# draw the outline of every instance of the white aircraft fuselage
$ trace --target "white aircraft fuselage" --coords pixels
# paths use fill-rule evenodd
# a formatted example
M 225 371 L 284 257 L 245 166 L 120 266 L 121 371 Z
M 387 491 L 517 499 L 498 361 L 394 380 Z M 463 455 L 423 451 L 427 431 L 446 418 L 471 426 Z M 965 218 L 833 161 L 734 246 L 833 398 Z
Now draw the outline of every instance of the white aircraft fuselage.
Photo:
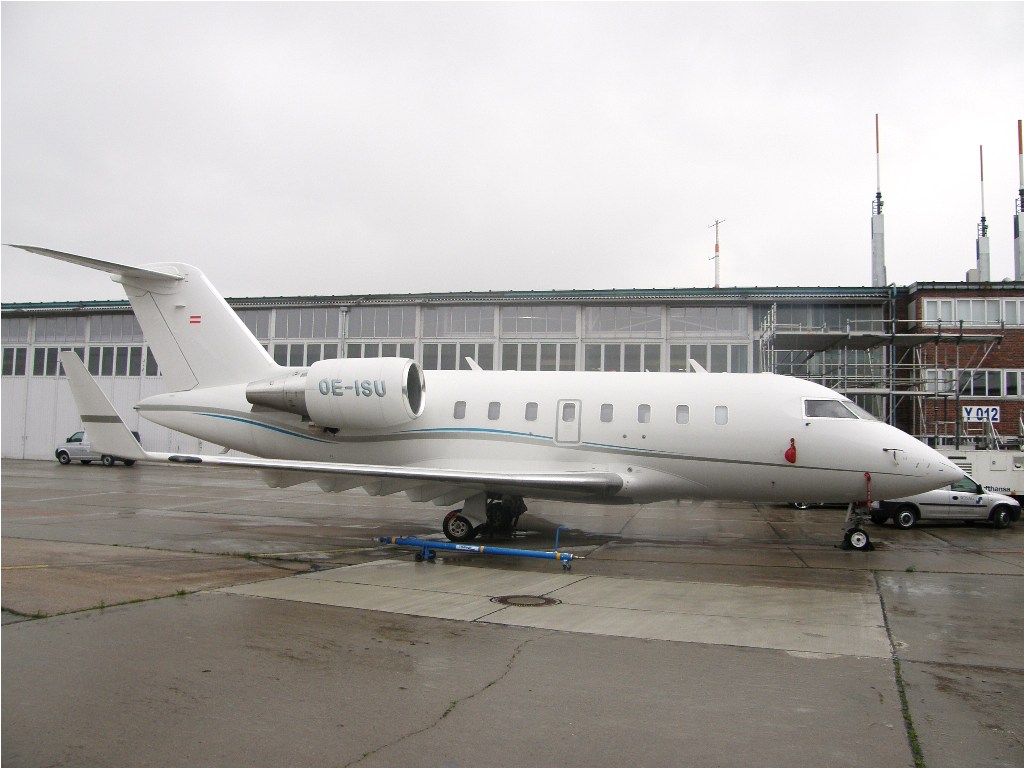
M 805 400 L 839 400 L 837 393 L 805 380 L 768 374 L 427 371 L 424 413 L 406 424 L 393 428 L 326 431 L 298 415 L 254 407 L 245 399 L 245 386 L 228 386 L 171 393 L 148 398 L 135 407 L 149 421 L 237 450 L 268 458 L 323 462 L 401 465 L 486 472 L 601 471 L 617 474 L 624 480 L 620 491 L 591 501 L 638 503 L 681 498 L 786 501 L 809 499 L 834 502 L 866 500 L 868 472 L 874 498 L 896 497 L 920 492 L 957 475 L 958 470 L 936 452 L 905 433 L 874 419 L 805 417 Z M 560 489 L 547 497 L 564 498 L 575 495 Z M 455 418 L 457 403 L 465 403 L 463 418 Z M 791 463 L 785 455 L 792 448 L 796 455 Z

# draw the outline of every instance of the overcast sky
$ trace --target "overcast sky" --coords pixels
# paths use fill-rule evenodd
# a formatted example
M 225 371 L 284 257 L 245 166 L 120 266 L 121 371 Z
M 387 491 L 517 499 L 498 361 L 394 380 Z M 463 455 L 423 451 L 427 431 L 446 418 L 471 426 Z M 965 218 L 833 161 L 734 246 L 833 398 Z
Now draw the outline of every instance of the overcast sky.
M 978 147 L 984 145 L 992 279 L 1012 277 L 1012 220 L 1018 187 L 1017 120 L 1024 117 L 1024 3 L 669 4 L 339 3 L 2 3 L 2 239 L 133 264 L 181 260 L 199 266 L 227 296 L 710 286 L 714 284 L 714 220 L 721 219 L 722 286 L 870 285 L 870 213 L 876 189 L 874 115 L 880 113 L 888 277 L 891 282 L 962 280 L 973 262 L 980 211 Z M 3 301 L 123 298 L 107 277 L 4 247 L 0 264 Z

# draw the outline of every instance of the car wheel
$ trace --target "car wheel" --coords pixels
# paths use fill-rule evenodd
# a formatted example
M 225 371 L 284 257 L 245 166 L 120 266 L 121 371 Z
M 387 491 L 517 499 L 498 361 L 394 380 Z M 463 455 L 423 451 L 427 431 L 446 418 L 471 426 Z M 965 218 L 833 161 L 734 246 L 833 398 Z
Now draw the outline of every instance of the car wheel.
M 900 507 L 896 512 L 893 519 L 897 527 L 905 530 L 913 528 L 916 524 L 918 520 L 918 513 L 914 507 L 908 504 Z
M 133 466 L 136 462 L 136 460 L 128 459 L 130 460 L 124 460 L 124 462 L 123 462 L 125 466 L 129 467 Z
M 60 451 L 55 454 L 57 459 L 61 465 L 66 465 L 70 463 L 71 459 L 69 455 L 66 451 Z
M 995 508 L 992 513 L 990 518 L 995 528 L 1002 529 L 1009 526 L 1012 518 L 1011 517 L 1010 509 L 1004 505 L 1000 505 Z
M 112 456 L 108 455 L 104 455 L 101 457 L 101 461 L 104 467 L 111 467 L 115 465 L 116 459 Z

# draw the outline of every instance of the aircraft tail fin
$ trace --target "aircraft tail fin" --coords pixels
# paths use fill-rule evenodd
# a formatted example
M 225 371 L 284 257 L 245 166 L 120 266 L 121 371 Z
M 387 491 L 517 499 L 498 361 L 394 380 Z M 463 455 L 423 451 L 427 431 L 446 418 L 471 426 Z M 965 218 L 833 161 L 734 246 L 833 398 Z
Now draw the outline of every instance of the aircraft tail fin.
M 110 402 L 103 393 L 75 352 L 68 350 L 59 355 L 84 427 L 94 448 L 103 453 L 131 460 L 145 460 L 147 455 Z
M 137 267 L 94 259 L 31 246 L 13 246 L 44 256 L 111 273 L 113 280 L 122 284 L 147 341 L 153 351 L 169 390 L 174 391 L 252 381 L 268 376 L 278 367 L 267 352 L 199 269 L 183 263 L 160 263 Z

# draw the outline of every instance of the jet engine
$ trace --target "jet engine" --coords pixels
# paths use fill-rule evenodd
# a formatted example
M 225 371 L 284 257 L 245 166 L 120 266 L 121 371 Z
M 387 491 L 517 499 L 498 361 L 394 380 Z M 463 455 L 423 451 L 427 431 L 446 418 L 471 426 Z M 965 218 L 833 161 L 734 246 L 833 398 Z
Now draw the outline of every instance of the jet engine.
M 421 368 L 412 359 L 380 357 L 321 360 L 306 369 L 285 369 L 280 374 L 246 385 L 246 398 L 249 403 L 300 415 L 322 427 L 336 429 L 370 429 L 394 427 L 412 421 L 422 414 L 425 403 L 425 384 Z

